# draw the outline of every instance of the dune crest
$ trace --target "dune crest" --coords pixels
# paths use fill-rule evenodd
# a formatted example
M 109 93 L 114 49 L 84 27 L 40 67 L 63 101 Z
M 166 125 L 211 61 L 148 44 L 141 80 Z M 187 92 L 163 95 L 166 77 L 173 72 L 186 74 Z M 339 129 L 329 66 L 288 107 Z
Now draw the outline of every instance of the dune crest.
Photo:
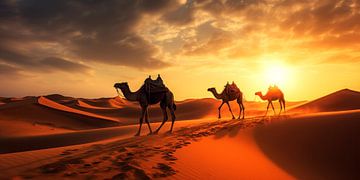
M 339 111 L 350 110 L 360 109 L 360 92 L 348 89 L 343 89 L 322 97 L 312 101 L 296 107 L 290 110 L 292 112 L 304 112 L 308 113 L 315 112 Z
M 111 107 L 104 107 L 94 106 L 89 103 L 88 103 L 83 100 L 78 100 L 80 99 L 76 100 L 76 104 L 77 106 L 89 109 L 115 109 Z
M 67 106 L 57 103 L 46 98 L 42 96 L 38 98 L 38 103 L 45 106 L 62 111 L 63 111 L 80 114 L 84 115 L 89 116 L 95 117 L 101 119 L 113 121 L 118 121 L 115 119 L 111 118 L 103 116 L 102 116 L 88 112 L 83 111 L 71 108 Z

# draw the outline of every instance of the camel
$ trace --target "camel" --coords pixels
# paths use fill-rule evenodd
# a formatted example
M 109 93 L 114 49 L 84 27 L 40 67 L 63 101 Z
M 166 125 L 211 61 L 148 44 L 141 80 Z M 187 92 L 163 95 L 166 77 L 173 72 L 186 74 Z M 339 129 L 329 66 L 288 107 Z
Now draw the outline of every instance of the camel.
M 266 117 L 269 107 L 269 105 L 271 105 L 274 112 L 275 115 L 276 113 L 274 107 L 272 103 L 272 101 L 274 101 L 279 100 L 280 106 L 280 110 L 279 115 L 280 115 L 283 108 L 285 113 L 285 101 L 283 92 L 276 86 L 271 87 L 270 85 L 268 92 L 264 96 L 260 91 L 255 93 L 255 95 L 258 95 L 262 100 L 266 101 L 266 100 L 268 101 L 267 110 L 265 115 Z
M 120 89 L 124 95 L 127 100 L 139 102 L 139 103 L 141 107 L 141 114 L 139 122 L 139 127 L 138 131 L 135 135 L 135 136 L 139 136 L 140 134 L 143 121 L 144 116 L 145 117 L 145 121 L 147 124 L 150 132 L 149 135 L 153 133 L 152 132 L 149 122 L 148 115 L 148 106 L 154 104 L 156 104 L 160 102 L 160 106 L 162 110 L 164 118 L 160 126 L 154 133 L 155 134 L 159 133 L 158 132 L 164 124 L 168 119 L 166 108 L 170 110 L 172 121 L 171 127 L 169 133 L 171 133 L 173 129 L 173 127 L 175 120 L 175 114 L 176 106 L 174 102 L 174 98 L 173 94 L 170 90 L 159 92 L 153 92 L 149 95 L 145 90 L 145 86 L 142 86 L 139 90 L 135 92 L 131 92 L 131 91 L 127 82 L 122 82 L 124 83 L 117 83 L 113 86 L 117 89 L 116 90 Z
M 213 87 L 214 88 L 209 88 L 208 91 L 212 93 L 216 99 L 221 99 L 222 101 L 221 105 L 218 108 L 218 118 L 221 119 L 221 109 L 224 103 L 226 103 L 232 116 L 232 119 L 235 119 L 231 108 L 229 104 L 229 101 L 237 100 L 237 102 L 239 105 L 240 110 L 239 115 L 237 119 L 240 119 L 242 112 L 242 119 L 244 119 L 245 113 L 245 109 L 243 103 L 243 94 L 236 86 L 233 81 L 233 84 L 231 85 L 227 84 L 221 94 L 218 94 L 216 89 Z M 227 86 L 235 86 L 236 90 L 236 92 L 232 93 L 228 93 L 228 92 Z

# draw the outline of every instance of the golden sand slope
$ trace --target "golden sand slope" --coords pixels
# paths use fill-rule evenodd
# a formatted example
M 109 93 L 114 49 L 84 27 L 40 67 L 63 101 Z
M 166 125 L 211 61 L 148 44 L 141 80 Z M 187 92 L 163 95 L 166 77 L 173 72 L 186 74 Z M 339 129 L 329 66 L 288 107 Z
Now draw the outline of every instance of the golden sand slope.
M 291 112 L 302 112 L 306 113 L 317 112 L 323 112 L 338 111 L 349 110 L 360 109 L 360 92 L 355 91 L 348 89 L 343 89 L 330 94 L 299 106 L 292 109 L 291 108 Z
M 255 132 L 255 138 L 260 147 L 269 158 L 283 169 L 300 179 L 359 179 L 360 175 L 358 172 L 360 165 L 360 110 L 346 111 L 334 113 L 322 113 L 311 115 L 306 115 L 292 118 L 291 120 L 278 122 L 259 128 Z
M 200 124 L 189 120 L 187 125 L 177 129 L 173 134 L 162 134 L 152 136 L 130 137 L 126 139 L 111 141 L 101 141 L 91 146 L 73 148 L 69 146 L 57 154 L 52 154 L 52 158 L 42 162 L 24 164 L 15 172 L 3 166 L 2 175 L 8 177 L 16 175 L 23 177 L 42 178 L 62 178 L 66 177 L 79 179 L 92 178 L 139 178 L 144 179 L 160 177 L 179 179 L 233 179 L 240 178 L 271 179 L 358 179 L 359 155 L 358 147 L 360 147 L 359 130 L 360 110 L 333 113 L 321 113 L 297 116 L 254 117 L 240 121 L 236 120 L 224 121 L 206 121 Z M 81 140 L 82 135 L 89 139 L 92 133 L 88 135 L 84 134 L 68 137 L 75 140 Z M 7 162 L 11 158 L 1 158 L 10 156 L 4 153 L 0 158 L 6 160 L 0 164 L 12 164 Z M 132 135 L 137 130 L 135 126 L 127 132 Z M 97 135 L 106 134 L 105 129 Z M 41 150 L 46 154 L 47 150 Z
M 135 124 L 139 123 L 139 115 L 140 109 L 138 104 L 124 100 L 118 97 L 112 98 L 88 99 L 80 98 L 80 99 L 54 94 L 49 96 L 17 98 L 2 98 L 0 101 L 4 103 L 0 106 L 0 137 L 23 136 L 60 133 L 81 130 L 92 129 Z M 211 98 L 206 98 L 202 99 L 194 99 L 177 102 L 176 116 L 177 121 L 183 120 L 200 119 L 213 117 L 217 117 L 217 108 L 222 102 Z M 264 102 L 260 103 L 256 102 L 245 102 L 245 106 L 247 107 L 246 114 L 248 116 L 264 113 L 266 104 Z M 149 108 L 150 118 L 150 122 L 159 122 L 163 119 L 161 110 L 158 105 L 153 105 Z M 226 106 L 222 110 L 223 118 L 229 118 L 230 114 Z M 231 103 L 235 116 L 239 112 L 236 102 Z

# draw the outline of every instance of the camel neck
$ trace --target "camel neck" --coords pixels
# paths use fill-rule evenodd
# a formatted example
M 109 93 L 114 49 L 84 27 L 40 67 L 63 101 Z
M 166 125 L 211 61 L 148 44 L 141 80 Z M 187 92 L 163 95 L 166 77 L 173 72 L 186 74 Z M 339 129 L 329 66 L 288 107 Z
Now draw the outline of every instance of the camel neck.
M 263 100 L 267 100 L 266 94 L 265 97 L 262 93 L 258 96 Z
M 137 96 L 138 98 L 137 94 L 138 96 L 138 92 L 131 92 L 130 88 L 129 87 L 121 89 L 122 92 L 127 100 L 132 101 L 136 101 L 138 100 Z
M 211 91 L 215 97 L 215 98 L 220 99 L 222 99 L 222 95 L 217 93 L 216 89 L 212 90 L 214 91 Z

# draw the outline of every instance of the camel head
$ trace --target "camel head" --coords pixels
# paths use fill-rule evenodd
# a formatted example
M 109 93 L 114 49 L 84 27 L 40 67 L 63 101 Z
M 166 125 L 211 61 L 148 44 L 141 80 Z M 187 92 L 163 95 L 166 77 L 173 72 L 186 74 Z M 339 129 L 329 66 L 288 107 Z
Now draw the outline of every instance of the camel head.
M 212 88 L 208 88 L 207 91 L 212 92 L 216 89 L 213 87 Z
M 259 91 L 255 93 L 255 95 L 262 96 L 262 92 L 260 91 Z
M 123 89 L 129 87 L 127 82 L 123 82 L 121 83 L 115 83 L 114 86 L 115 89 Z

